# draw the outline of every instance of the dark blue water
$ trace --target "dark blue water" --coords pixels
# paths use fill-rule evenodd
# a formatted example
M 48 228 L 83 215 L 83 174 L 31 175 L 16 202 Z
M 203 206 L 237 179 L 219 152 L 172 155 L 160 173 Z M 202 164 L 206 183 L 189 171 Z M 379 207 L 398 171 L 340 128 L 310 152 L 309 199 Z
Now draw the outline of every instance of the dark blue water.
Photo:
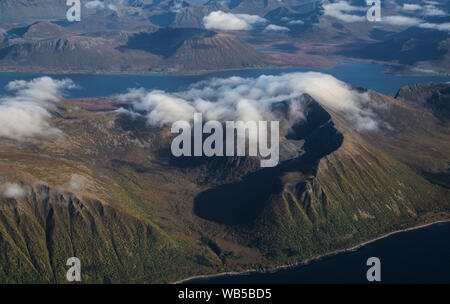
M 256 284 L 273 283 L 277 284 L 300 283 L 368 283 L 366 273 L 369 268 L 366 264 L 367 259 L 371 257 L 379 257 L 381 264 L 381 283 L 450 283 L 450 223 L 441 223 L 420 229 L 396 234 L 367 245 L 353 252 L 341 254 L 294 269 L 284 270 L 269 274 L 256 274 L 225 276 L 206 279 L 195 279 L 187 283 L 252 283 Z
M 233 71 L 214 73 L 198 76 L 171 76 L 156 74 L 151 74 L 143 75 L 139 74 L 117 75 L 113 74 L 109 75 L 80 74 L 60 75 L 47 75 L 57 79 L 70 78 L 78 84 L 80 89 L 69 91 L 67 97 L 71 98 L 90 97 L 106 97 L 126 92 L 130 88 L 143 87 L 147 89 L 158 89 L 168 91 L 177 91 L 185 89 L 191 84 L 214 77 L 229 77 L 233 76 L 250 77 L 257 77 L 261 75 L 278 75 L 290 72 L 296 72 L 317 71 L 330 74 L 343 81 L 351 85 L 369 88 L 381 93 L 393 95 L 403 86 L 418 83 L 443 82 L 450 82 L 450 76 L 401 76 L 388 74 L 384 74 L 384 67 L 376 64 L 346 61 L 342 61 L 343 64 L 330 69 L 324 70 L 301 68 L 277 69 L 264 69 Z M 4 86 L 9 82 L 15 80 L 29 80 L 46 74 L 1 73 L 0 74 L 0 94 L 4 94 Z
M 291 53 L 294 51 L 282 49 L 275 49 L 277 48 L 272 49 L 268 48 L 270 49 L 257 49 L 257 51 L 264 52 L 276 52 L 287 53 Z

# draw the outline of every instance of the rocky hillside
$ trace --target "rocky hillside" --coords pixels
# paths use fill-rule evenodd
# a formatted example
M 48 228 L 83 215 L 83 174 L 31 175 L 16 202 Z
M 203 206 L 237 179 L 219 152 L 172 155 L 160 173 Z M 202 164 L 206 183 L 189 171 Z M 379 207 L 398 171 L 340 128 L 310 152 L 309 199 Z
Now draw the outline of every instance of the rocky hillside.
M 33 20 L 52 19 L 60 19 L 65 16 L 67 10 L 66 1 L 64 0 L 36 0 L 32 1 L 24 0 L 2 0 L 0 3 L 0 20 L 3 22 L 29 22 Z
M 450 120 L 450 90 L 448 84 L 415 84 L 417 85 L 408 86 L 400 89 L 397 94 L 395 98 L 411 103 L 415 105 L 427 108 L 432 110 L 435 116 L 442 120 L 442 121 L 447 122 Z

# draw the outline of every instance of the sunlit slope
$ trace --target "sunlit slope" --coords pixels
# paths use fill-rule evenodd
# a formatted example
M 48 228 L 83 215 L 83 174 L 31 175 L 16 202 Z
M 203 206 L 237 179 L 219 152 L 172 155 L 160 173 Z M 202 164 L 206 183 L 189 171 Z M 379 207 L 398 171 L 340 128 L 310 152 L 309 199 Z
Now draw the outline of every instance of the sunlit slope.
M 42 186 L 29 188 L 29 195 L 21 199 L 4 201 L 0 207 L 1 257 L 0 276 L 5 283 L 30 282 L 64 282 L 67 269 L 65 262 L 69 256 L 76 256 L 83 261 L 83 279 L 87 282 L 125 282 L 159 280 L 166 279 L 158 276 L 166 270 L 176 270 L 169 265 L 162 266 L 161 262 L 172 258 L 176 259 L 179 254 L 176 243 L 161 234 L 156 227 L 149 222 L 132 216 L 106 205 L 95 199 L 83 198 L 79 199 L 76 195 Z M 180 263 L 184 258 L 179 257 Z
M 160 177 L 159 170 L 147 178 L 143 172 L 116 161 L 114 157 L 126 159 L 126 152 L 136 155 L 132 149 L 139 145 L 134 138 L 115 132 L 114 121 L 116 115 L 92 114 L 78 109 L 67 103 L 59 106 L 54 123 L 65 132 L 65 136 L 44 143 L 40 140 L 30 141 L 22 145 L 3 139 L 0 149 L 1 182 L 18 183 L 27 192 L 24 196 L 0 199 L 0 281 L 4 283 L 21 282 L 66 282 L 65 275 L 68 268 L 65 264 L 69 257 L 76 256 L 82 261 L 84 282 L 168 282 L 192 274 L 193 264 L 198 255 L 196 244 L 180 232 L 176 225 L 161 215 L 172 201 L 184 197 L 175 192 L 176 181 L 170 181 L 170 175 Z M 84 178 L 82 188 L 71 186 L 71 177 L 74 173 Z M 194 271 L 208 271 L 207 267 L 197 264 Z M 149 154 L 139 154 L 139 146 L 136 153 L 146 163 Z
M 340 146 L 319 160 L 312 157 L 299 166 L 288 162 L 277 178 L 269 177 L 261 189 L 273 191 L 261 198 L 252 188 L 245 201 L 234 202 L 239 199 L 239 195 L 234 197 L 226 191 L 221 192 L 208 203 L 213 205 L 222 196 L 229 196 L 228 204 L 236 207 L 230 214 L 230 219 L 236 219 L 231 215 L 246 211 L 245 206 L 254 199 L 258 202 L 251 205 L 251 211 L 259 213 L 246 223 L 224 222 L 224 210 L 218 221 L 227 225 L 231 235 L 248 246 L 258 248 L 268 263 L 273 266 L 288 261 L 292 263 L 313 256 L 338 249 L 346 248 L 388 232 L 448 217 L 450 208 L 449 190 L 427 180 L 420 169 L 442 166 L 449 161 L 447 143 L 441 142 L 443 136 L 448 138 L 442 126 L 429 124 L 425 126 L 412 128 L 414 115 L 421 117 L 428 114 L 420 110 L 398 104 L 389 96 L 382 99 L 391 103 L 393 115 L 403 110 L 411 123 L 409 131 L 396 132 L 367 136 L 353 131 L 344 118 L 335 113 L 331 115 L 337 131 L 344 136 Z M 334 140 L 320 132 L 318 137 L 308 139 L 321 144 L 314 147 L 313 151 L 325 147 Z M 402 146 L 403 151 L 393 151 L 393 142 L 403 137 Z M 441 147 L 442 153 L 433 153 L 433 147 Z M 423 138 L 423 145 L 417 148 L 418 138 Z M 261 211 L 255 207 L 261 204 L 265 205 Z M 382 96 L 373 93 L 375 99 Z M 427 126 L 428 130 L 426 136 L 423 132 Z M 422 167 L 410 165 L 420 163 Z M 417 140 L 408 142 L 408 138 Z M 434 118 L 428 117 L 431 123 Z M 410 155 L 411 150 L 417 152 Z M 397 126 L 395 122 L 390 123 Z
M 267 212 L 263 221 L 259 222 L 262 232 L 261 239 L 270 253 L 285 258 L 284 254 L 296 256 L 290 261 L 294 262 L 299 257 L 304 258 L 322 253 L 324 247 L 329 251 L 350 246 L 378 235 L 420 223 L 426 218 L 440 217 L 439 212 L 444 212 L 440 215 L 448 216 L 449 204 L 448 191 L 432 184 L 407 166 L 364 143 L 353 144 L 345 139 L 343 145 L 336 151 L 321 160 L 316 177 L 299 182 L 295 180 L 284 185 L 282 196 L 276 199 Z M 277 218 L 273 226 L 266 226 L 268 218 Z M 272 248 L 284 248 L 279 250 Z

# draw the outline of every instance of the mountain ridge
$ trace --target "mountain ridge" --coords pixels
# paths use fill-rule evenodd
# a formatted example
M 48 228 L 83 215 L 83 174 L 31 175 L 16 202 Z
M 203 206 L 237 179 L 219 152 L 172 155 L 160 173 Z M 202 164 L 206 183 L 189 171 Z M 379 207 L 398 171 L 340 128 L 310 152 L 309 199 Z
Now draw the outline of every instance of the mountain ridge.
M 148 29 L 133 31 L 115 31 L 104 34 L 95 33 L 75 35 L 64 35 L 61 27 L 54 25 L 52 27 L 63 35 L 59 37 L 45 37 L 41 39 L 24 39 L 32 27 L 27 27 L 22 36 L 6 40 L 0 50 L 0 66 L 3 70 L 25 72 L 39 72 L 43 71 L 57 73 L 88 73 L 135 72 L 144 73 L 157 72 L 193 74 L 206 71 L 213 71 L 227 69 L 239 69 L 260 67 L 264 65 L 264 56 L 235 36 L 200 29 L 178 28 Z

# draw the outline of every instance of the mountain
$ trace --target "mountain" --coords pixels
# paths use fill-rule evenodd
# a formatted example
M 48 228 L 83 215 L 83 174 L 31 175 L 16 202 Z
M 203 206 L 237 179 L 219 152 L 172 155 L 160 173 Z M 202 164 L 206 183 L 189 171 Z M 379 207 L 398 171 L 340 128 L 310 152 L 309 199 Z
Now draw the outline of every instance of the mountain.
M 291 129 L 282 131 L 280 164 L 272 168 L 260 168 L 257 159 L 249 157 L 188 158 L 174 159 L 169 152 L 172 135 L 167 127 L 149 127 L 144 117 L 127 115 L 114 109 L 128 106 L 115 100 L 62 100 L 51 112 L 50 124 L 61 130 L 63 135 L 45 139 L 31 138 L 21 142 L 5 138 L 0 141 L 0 181 L 1 185 L 16 184 L 15 195 L 3 195 L 0 200 L 0 282 L 64 282 L 66 257 L 77 256 L 83 263 L 83 282 L 173 282 L 193 275 L 271 267 L 297 262 L 338 249 L 347 248 L 392 231 L 450 217 L 450 190 L 443 185 L 441 176 L 450 162 L 449 126 L 444 124 L 435 116 L 436 110 L 417 96 L 445 95 L 450 86 L 446 84 L 437 86 L 420 85 L 402 89 L 396 98 L 359 88 L 360 92 L 371 96 L 374 114 L 380 114 L 384 122 L 376 132 L 357 132 L 350 118 L 339 111 L 323 106 L 307 94 L 301 98 L 305 120 L 298 120 Z M 271 110 L 288 114 L 281 102 Z
M 238 38 L 230 34 L 222 34 L 201 29 L 179 28 L 168 28 L 158 29 L 154 27 L 139 28 L 133 31 L 119 31 L 97 32 L 79 35 L 67 32 L 64 28 L 54 24 L 43 22 L 28 26 L 12 29 L 7 32 L 8 39 L 0 47 L 0 66 L 3 70 L 14 71 L 42 71 L 63 73 L 68 72 L 98 73 L 119 72 L 142 72 L 193 73 L 210 70 L 238 69 L 262 66 L 264 62 L 264 56 Z
M 368 58 L 376 60 L 387 61 L 395 60 L 402 64 L 414 64 L 420 61 L 433 60 L 438 60 L 444 58 L 448 51 L 443 45 L 444 41 L 449 39 L 449 34 L 446 32 L 412 27 L 402 32 L 391 35 L 382 41 L 366 45 L 356 50 L 344 53 L 344 54 L 361 58 Z
M 27 0 L 2 0 L 0 3 L 0 18 L 1 22 L 10 23 L 16 23 L 21 22 L 28 23 L 31 21 L 46 19 L 48 20 L 53 19 L 58 19 L 63 18 L 66 14 L 68 7 L 65 0 L 35 0 L 31 1 Z
M 15 39 L 20 38 L 33 40 L 37 40 L 55 38 L 67 34 L 63 28 L 55 24 L 48 22 L 36 22 L 29 25 L 21 27 L 16 27 L 12 28 L 4 33 L 5 38 L 10 39 Z
M 262 64 L 263 60 L 263 56 L 241 40 L 229 34 L 218 33 L 210 31 L 197 29 L 169 28 L 165 28 L 149 34 L 143 33 L 132 36 L 124 47 L 134 49 L 142 50 L 165 57 L 165 64 L 170 67 L 177 66 L 182 70 L 203 70 L 226 69 L 254 67 Z
M 145 13 L 149 14 L 149 20 L 154 24 L 159 26 L 186 27 L 193 28 L 191 27 L 202 28 L 203 26 L 203 17 L 207 15 L 210 11 L 210 9 L 202 5 L 184 1 L 165 0 L 165 1 L 156 2 L 152 5 L 144 6 Z
M 415 84 L 417 85 L 408 86 L 400 89 L 396 94 L 395 98 L 411 103 L 416 106 L 423 107 L 431 110 L 435 116 L 444 122 L 450 121 L 450 90 L 448 85 L 444 84 Z

